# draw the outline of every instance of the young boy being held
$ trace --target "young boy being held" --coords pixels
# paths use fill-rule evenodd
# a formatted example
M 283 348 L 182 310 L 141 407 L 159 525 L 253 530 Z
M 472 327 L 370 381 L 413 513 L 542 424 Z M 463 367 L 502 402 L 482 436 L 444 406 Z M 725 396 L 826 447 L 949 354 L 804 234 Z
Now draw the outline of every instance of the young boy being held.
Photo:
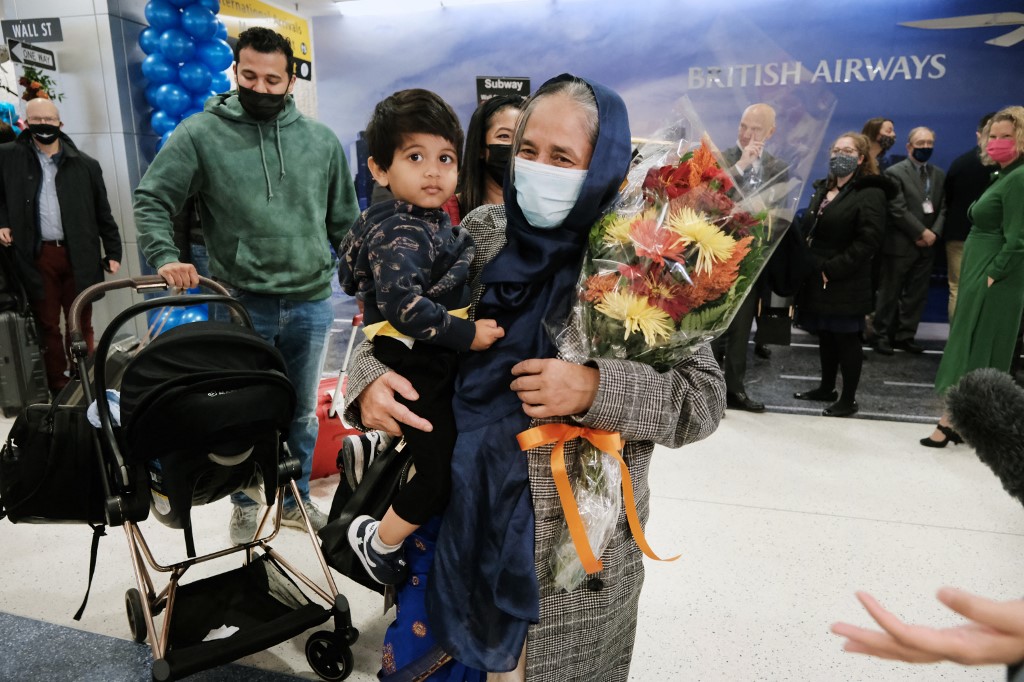
M 469 233 L 453 227 L 442 207 L 455 191 L 463 132 L 451 107 L 434 93 L 416 88 L 394 93 L 376 105 L 365 134 L 370 155 L 368 166 L 377 183 L 390 189 L 395 199 L 376 203 L 364 212 L 340 246 L 339 276 L 343 290 L 362 301 L 366 337 L 373 340 L 374 357 L 410 381 L 420 397 L 415 402 L 397 398 L 434 426 L 430 433 L 402 425 L 403 435 L 412 451 L 416 474 L 402 489 L 381 521 L 363 515 L 353 520 L 347 538 L 369 574 L 380 584 L 403 583 L 408 570 L 400 547 L 407 536 L 446 507 L 450 491 L 450 465 L 456 434 L 451 404 L 459 351 L 486 349 L 505 334 L 494 320 L 467 320 L 469 300 L 468 271 L 475 250 Z

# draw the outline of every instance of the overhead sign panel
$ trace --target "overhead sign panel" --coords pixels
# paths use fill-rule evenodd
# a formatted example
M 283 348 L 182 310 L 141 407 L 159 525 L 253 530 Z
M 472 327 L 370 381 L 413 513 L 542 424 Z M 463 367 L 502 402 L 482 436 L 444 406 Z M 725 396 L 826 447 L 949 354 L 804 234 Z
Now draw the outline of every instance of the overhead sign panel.
M 1 20 L 3 38 L 17 40 L 29 40 L 34 43 L 49 42 L 58 42 L 63 40 L 60 18 L 40 18 L 37 19 Z
M 16 63 L 45 70 L 56 71 L 56 60 L 54 52 L 20 41 L 8 39 L 7 43 L 12 60 Z

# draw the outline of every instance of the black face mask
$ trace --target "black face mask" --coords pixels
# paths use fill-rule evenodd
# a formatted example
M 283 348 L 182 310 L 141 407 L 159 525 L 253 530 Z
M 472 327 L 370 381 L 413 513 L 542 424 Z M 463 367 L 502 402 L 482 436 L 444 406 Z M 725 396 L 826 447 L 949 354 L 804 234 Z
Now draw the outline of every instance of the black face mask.
M 46 145 L 53 143 L 58 137 L 60 129 L 57 125 L 39 123 L 29 125 L 28 130 L 39 143 Z
M 485 167 L 489 175 L 499 186 L 503 186 L 506 170 L 511 157 L 511 145 L 507 144 L 487 144 L 488 153 L 485 162 Z
M 888 150 L 894 145 L 895 141 L 895 136 L 888 135 L 882 135 L 878 137 L 878 142 L 883 152 Z
M 237 90 L 240 103 L 242 107 L 252 118 L 263 121 L 273 118 L 284 109 L 286 94 L 259 93 L 251 89 L 239 85 Z
M 933 148 L 914 148 L 912 151 L 912 155 L 915 160 L 921 163 L 926 163 L 930 158 L 933 152 Z

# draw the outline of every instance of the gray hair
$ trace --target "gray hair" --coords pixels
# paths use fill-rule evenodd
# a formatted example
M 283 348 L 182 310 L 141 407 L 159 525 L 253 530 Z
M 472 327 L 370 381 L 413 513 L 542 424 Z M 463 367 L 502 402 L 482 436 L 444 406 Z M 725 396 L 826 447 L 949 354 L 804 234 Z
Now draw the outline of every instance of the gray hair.
M 586 130 L 591 145 L 596 146 L 599 129 L 599 119 L 597 103 L 593 91 L 587 83 L 577 78 L 544 85 L 526 101 L 518 120 L 517 126 L 512 144 L 512 155 L 515 156 L 520 147 L 526 125 L 534 110 L 537 102 L 548 96 L 560 94 L 568 98 L 578 106 L 585 114 Z
M 919 126 L 912 129 L 909 133 L 907 139 L 907 144 L 912 144 L 915 135 L 923 131 L 930 133 L 933 139 L 936 137 L 934 130 L 925 126 Z

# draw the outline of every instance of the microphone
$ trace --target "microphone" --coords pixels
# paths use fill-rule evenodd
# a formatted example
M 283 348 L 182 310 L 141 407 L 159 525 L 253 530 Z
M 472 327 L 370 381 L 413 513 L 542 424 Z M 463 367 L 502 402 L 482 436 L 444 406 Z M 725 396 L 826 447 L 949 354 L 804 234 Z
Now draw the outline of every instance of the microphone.
M 975 449 L 979 459 L 995 473 L 1008 493 L 1024 504 L 1024 392 L 1008 373 L 993 368 L 981 368 L 968 373 L 947 393 L 947 407 L 954 429 Z

